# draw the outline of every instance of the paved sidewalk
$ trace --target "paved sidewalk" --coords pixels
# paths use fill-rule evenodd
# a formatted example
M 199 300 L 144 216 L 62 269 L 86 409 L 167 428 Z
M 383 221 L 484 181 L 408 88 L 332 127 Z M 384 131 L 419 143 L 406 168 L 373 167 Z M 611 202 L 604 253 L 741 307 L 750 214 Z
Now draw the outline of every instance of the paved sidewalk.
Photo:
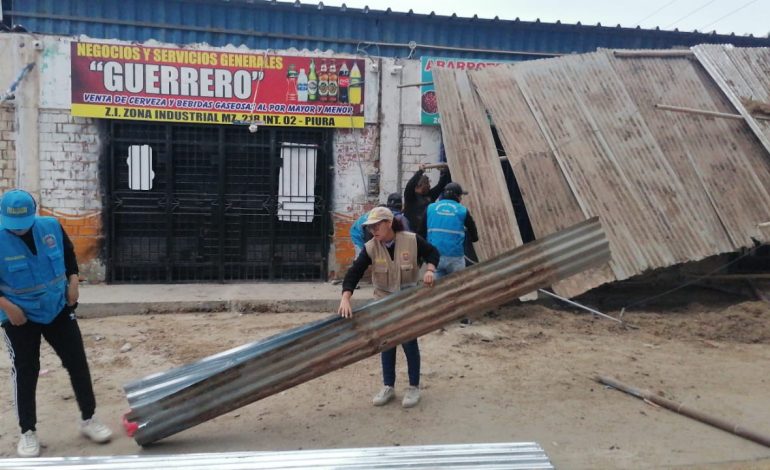
M 251 312 L 335 312 L 339 304 L 341 285 L 327 282 L 305 283 L 281 283 L 255 282 L 254 283 L 222 284 L 81 284 L 78 315 L 85 318 L 116 315 L 194 312 L 219 312 L 228 311 Z M 354 308 L 372 300 L 372 287 L 365 284 L 353 294 Z

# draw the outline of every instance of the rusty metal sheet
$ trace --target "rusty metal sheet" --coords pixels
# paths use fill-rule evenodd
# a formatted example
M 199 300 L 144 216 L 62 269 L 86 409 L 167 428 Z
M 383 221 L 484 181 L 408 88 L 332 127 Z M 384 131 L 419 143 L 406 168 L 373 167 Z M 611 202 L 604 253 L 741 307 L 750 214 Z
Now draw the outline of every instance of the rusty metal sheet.
M 681 179 L 658 144 L 657 140 L 626 89 L 626 82 L 636 80 L 634 76 L 620 76 L 612 65 L 613 57 L 606 51 L 593 54 L 579 55 L 566 60 L 564 65 L 571 79 L 576 101 L 584 111 L 583 117 L 595 127 L 604 152 L 616 167 L 625 184 L 625 189 L 639 204 L 640 212 L 624 211 L 623 216 L 632 227 L 632 220 L 641 222 L 649 228 L 648 234 L 636 232 L 631 235 L 637 244 L 645 243 L 654 249 L 648 263 L 649 267 L 657 268 L 707 257 L 714 253 L 714 249 L 700 236 L 703 231 L 722 228 L 704 226 L 701 222 L 701 216 L 694 210 Z M 607 194 L 605 200 L 617 195 Z
M 770 49 L 741 49 L 719 46 L 697 46 L 711 65 L 710 76 L 688 55 L 645 54 L 617 56 L 610 51 L 528 62 L 469 72 L 471 83 L 495 124 L 519 184 L 536 236 L 558 229 L 563 222 L 598 215 L 605 224 L 612 252 L 611 270 L 584 272 L 553 287 L 570 297 L 609 280 L 628 278 L 646 271 L 751 246 L 754 239 L 766 241 L 757 224 L 770 219 L 770 157 L 754 135 L 758 130 L 740 121 L 665 111 L 654 106 L 662 104 L 734 114 L 733 106 L 750 98 L 767 103 L 770 92 Z M 711 78 L 718 72 L 724 85 L 730 83 L 737 90 L 726 96 Z M 761 129 L 770 123 L 750 118 Z
M 746 105 L 749 100 L 754 100 L 770 104 L 770 48 L 738 48 L 728 45 L 708 45 L 704 44 L 691 48 L 699 62 L 707 71 L 717 85 L 727 97 L 736 109 L 744 118 L 766 150 L 770 153 L 770 121 L 756 120 Z
M 134 439 L 141 445 L 154 442 L 253 402 L 277 393 L 428 333 L 460 318 L 471 316 L 511 301 L 522 295 L 553 284 L 584 270 L 602 265 L 610 259 L 609 246 L 599 221 L 595 218 L 504 253 L 439 280 L 434 288 L 411 288 L 371 303 L 355 311 L 353 319 L 344 319 L 336 315 L 251 344 L 242 346 L 167 372 L 153 375 L 124 386 L 131 411 L 124 417 L 126 428 L 134 431 Z
M 470 194 L 463 197 L 463 204 L 467 206 L 479 229 L 479 240 L 475 246 L 480 262 L 523 244 L 504 177 L 487 115 L 468 79 L 467 71 L 437 68 L 433 77 L 440 108 L 442 133 L 447 159 L 453 180 L 460 183 Z
M 587 215 L 580 206 L 559 166 L 552 149 L 540 129 L 536 120 L 513 75 L 513 64 L 488 69 L 484 74 L 472 73 L 468 75 L 485 107 L 493 117 L 495 125 L 525 202 L 535 236 L 539 238 L 586 219 Z M 570 297 L 616 279 L 608 265 L 587 271 L 551 286 L 560 295 Z M 507 191 L 501 193 L 497 197 L 507 197 Z
M 662 263 L 668 252 L 658 231 L 654 229 L 648 217 L 644 216 L 642 203 L 631 190 L 628 181 L 611 153 L 607 151 L 607 145 L 591 117 L 586 115 L 586 96 L 576 92 L 571 70 L 565 69 L 563 60 L 545 60 L 526 64 L 519 64 L 514 70 L 516 80 L 555 156 L 578 202 L 588 216 L 600 216 L 606 226 L 613 257 L 610 265 L 617 279 L 625 279 Z M 649 241 L 642 244 L 636 243 L 640 238 Z
M 485 74 L 470 73 L 469 77 L 483 104 L 493 118 L 494 123 L 523 196 L 526 200 L 531 224 L 537 238 L 585 220 L 586 216 L 574 196 L 554 156 L 513 76 L 513 65 L 503 65 L 498 67 L 492 67 Z
M 719 112 L 734 113 L 732 106 L 697 62 L 683 58 L 656 59 L 644 58 L 620 58 L 612 62 L 657 143 L 678 175 L 684 187 L 684 194 L 689 202 L 689 211 L 677 216 L 697 229 L 692 242 L 703 242 L 708 250 L 707 255 L 732 251 L 752 244 L 751 237 L 762 239 L 755 225 L 769 216 L 767 189 L 756 180 L 770 180 L 768 160 L 763 149 L 753 137 L 750 129 L 744 122 L 668 111 L 654 108 L 657 103 Z

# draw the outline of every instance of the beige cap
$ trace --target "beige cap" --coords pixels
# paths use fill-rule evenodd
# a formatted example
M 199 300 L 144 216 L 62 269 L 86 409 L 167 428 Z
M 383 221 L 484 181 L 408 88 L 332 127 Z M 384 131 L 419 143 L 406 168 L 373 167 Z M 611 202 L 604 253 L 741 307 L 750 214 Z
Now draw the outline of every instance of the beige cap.
M 376 207 L 370 211 L 366 221 L 361 225 L 372 225 L 384 220 L 393 220 L 394 216 L 390 209 L 386 207 Z

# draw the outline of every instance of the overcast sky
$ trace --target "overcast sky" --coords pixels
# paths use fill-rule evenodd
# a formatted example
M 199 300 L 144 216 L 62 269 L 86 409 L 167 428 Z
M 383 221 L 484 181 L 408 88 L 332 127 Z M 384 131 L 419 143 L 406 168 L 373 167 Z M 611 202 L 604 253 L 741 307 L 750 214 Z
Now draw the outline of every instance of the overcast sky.
M 601 24 L 605 26 L 616 26 L 634 27 L 638 24 L 645 28 L 678 29 L 682 31 L 716 31 L 721 34 L 734 33 L 738 35 L 751 34 L 765 37 L 770 31 L 770 0 L 342 0 L 323 0 L 325 6 L 339 6 L 344 3 L 349 7 L 362 8 L 367 5 L 372 9 L 384 10 L 389 7 L 394 11 L 408 12 L 410 8 L 416 13 L 456 14 L 463 17 L 471 17 L 475 14 L 482 18 L 514 19 L 518 17 L 522 20 L 533 21 L 538 18 L 545 23 L 560 20 L 564 23 Z M 314 1 L 300 0 L 303 4 L 320 2 Z

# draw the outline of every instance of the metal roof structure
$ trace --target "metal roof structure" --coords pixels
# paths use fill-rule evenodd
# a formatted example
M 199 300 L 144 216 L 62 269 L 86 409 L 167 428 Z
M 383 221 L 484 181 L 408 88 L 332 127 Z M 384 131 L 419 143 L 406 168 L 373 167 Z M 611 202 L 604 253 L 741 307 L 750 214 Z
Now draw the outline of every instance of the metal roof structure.
M 448 161 L 453 174 L 463 185 L 462 175 L 488 163 L 491 152 L 451 155 L 451 150 L 473 140 L 492 139 L 492 128 L 464 130 L 462 121 L 469 108 L 478 107 L 476 114 L 489 113 L 516 176 L 536 238 L 547 235 L 589 217 L 599 217 L 606 228 L 612 253 L 609 269 L 585 273 L 553 288 L 563 296 L 574 296 L 608 281 L 621 280 L 652 270 L 753 246 L 754 241 L 769 241 L 757 224 L 770 221 L 770 115 L 749 111 L 746 102 L 768 107 L 770 49 L 723 46 L 695 46 L 692 51 L 609 51 L 519 63 L 473 71 L 447 70 L 434 74 Z M 514 219 L 514 215 L 468 201 L 471 211 L 481 227 L 501 218 Z M 488 184 L 474 187 L 480 202 L 508 197 L 504 186 Z M 477 98 L 456 99 L 459 92 L 469 88 Z
M 600 223 L 593 219 L 512 250 L 439 280 L 433 288 L 411 288 L 386 297 L 356 310 L 352 319 L 344 319 L 337 315 L 164 372 L 129 383 L 124 387 L 131 411 L 124 418 L 124 425 L 140 446 L 152 443 L 251 403 L 313 379 L 428 333 L 461 318 L 475 315 L 590 268 L 606 264 L 610 256 L 609 247 Z
M 30 459 L 0 459 L 0 469 L 27 470 L 39 469 L 86 470 L 90 469 L 109 470 L 141 469 L 226 470 L 342 469 L 349 470 L 443 469 L 506 470 L 548 470 L 554 468 L 545 452 L 539 444 L 532 442 L 516 443 L 494 443 L 384 447 L 265 452 L 241 452 L 162 455 L 134 455 L 87 457 L 49 457 Z
M 472 18 L 340 7 L 327 7 L 320 3 L 282 2 L 271 0 L 130 0 L 94 2 L 90 0 L 2 0 L 5 24 L 22 24 L 29 32 L 62 35 L 85 35 L 93 38 L 116 39 L 143 42 L 151 39 L 176 44 L 205 43 L 213 46 L 244 45 L 252 49 L 284 49 L 333 50 L 339 53 L 364 53 L 374 56 L 398 57 L 439 56 L 515 60 L 591 51 L 600 48 L 657 48 L 686 47 L 702 43 L 729 43 L 739 46 L 770 46 L 770 38 L 602 26 Z

